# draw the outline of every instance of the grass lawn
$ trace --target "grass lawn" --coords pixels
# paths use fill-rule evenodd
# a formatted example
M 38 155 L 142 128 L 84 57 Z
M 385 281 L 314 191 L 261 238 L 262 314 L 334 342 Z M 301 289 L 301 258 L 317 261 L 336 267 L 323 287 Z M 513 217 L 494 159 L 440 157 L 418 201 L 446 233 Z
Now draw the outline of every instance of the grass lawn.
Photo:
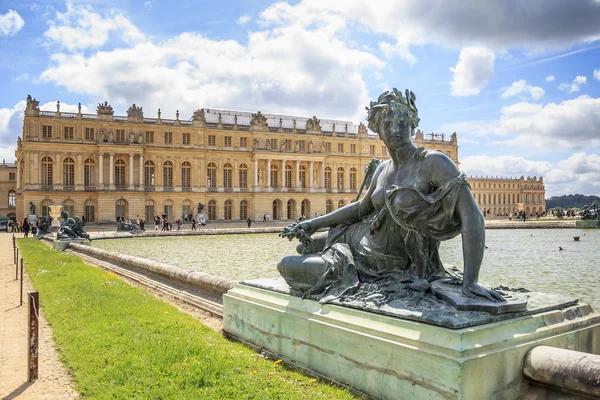
M 351 399 L 349 392 L 289 370 L 276 361 L 264 359 L 241 344 L 230 342 L 195 319 L 150 295 L 146 290 L 128 285 L 112 273 L 87 265 L 77 257 L 54 250 L 36 240 L 19 238 L 18 243 L 28 272 L 40 296 L 40 305 L 53 330 L 54 339 L 63 362 L 74 375 L 77 389 L 84 398 L 99 399 Z

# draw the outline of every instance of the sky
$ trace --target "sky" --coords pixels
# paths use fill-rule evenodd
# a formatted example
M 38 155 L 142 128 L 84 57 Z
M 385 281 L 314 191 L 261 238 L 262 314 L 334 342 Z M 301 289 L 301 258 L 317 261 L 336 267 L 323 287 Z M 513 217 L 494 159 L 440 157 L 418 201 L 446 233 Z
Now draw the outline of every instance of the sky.
M 427 0 L 310 0 L 290 2 L 248 1 L 241 2 L 129 0 L 57 1 L 0 0 L 0 157 L 13 162 L 17 136 L 21 135 L 26 95 L 38 98 L 42 109 L 54 111 L 59 100 L 63 111 L 75 111 L 79 102 L 84 112 L 95 113 L 96 105 L 107 100 L 121 116 L 132 103 L 143 106 L 145 117 L 155 117 L 160 107 L 163 118 L 174 118 L 177 109 L 185 120 L 198 108 L 216 108 L 331 119 L 365 122 L 367 103 L 393 87 L 414 91 L 424 133 L 458 133 L 460 168 L 470 176 L 544 176 L 547 196 L 578 193 L 600 195 L 600 0 L 480 0 Z

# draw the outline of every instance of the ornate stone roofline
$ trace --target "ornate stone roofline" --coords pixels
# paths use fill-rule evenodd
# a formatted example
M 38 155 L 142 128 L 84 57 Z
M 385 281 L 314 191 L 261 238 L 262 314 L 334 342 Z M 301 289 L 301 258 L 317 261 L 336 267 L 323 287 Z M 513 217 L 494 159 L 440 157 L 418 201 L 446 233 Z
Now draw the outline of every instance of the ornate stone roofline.
M 543 182 L 543 178 L 541 175 L 538 179 L 535 175 L 533 178 L 529 176 L 526 179 L 524 176 L 518 177 L 514 177 L 492 176 L 487 176 L 471 175 L 466 178 L 468 179 L 491 180 L 509 180 L 516 181 L 539 182 Z

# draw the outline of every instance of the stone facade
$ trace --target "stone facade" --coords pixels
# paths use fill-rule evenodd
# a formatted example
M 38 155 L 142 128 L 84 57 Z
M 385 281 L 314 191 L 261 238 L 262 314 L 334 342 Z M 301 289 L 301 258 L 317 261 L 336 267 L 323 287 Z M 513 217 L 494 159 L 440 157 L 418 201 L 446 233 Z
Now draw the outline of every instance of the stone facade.
M 16 217 L 17 185 L 16 177 L 17 175 L 17 169 L 15 165 L 3 161 L 0 165 L 0 216 Z
M 45 214 L 50 205 L 63 205 L 71 215 L 86 216 L 87 221 L 111 222 L 121 215 L 132 219 L 139 215 L 149 220 L 155 215 L 168 214 L 171 218 L 196 212 L 198 202 L 205 205 L 204 212 L 210 220 L 261 220 L 266 213 L 273 219 L 294 220 L 303 215 L 310 217 L 330 212 L 351 202 L 356 198 L 364 177 L 364 170 L 372 157 L 388 159 L 387 148 L 376 135 L 369 135 L 364 124 L 355 125 L 351 122 L 224 110 L 198 109 L 189 120 L 171 119 L 162 118 L 159 109 L 157 118 L 145 117 L 140 106 L 131 105 L 126 116 L 116 116 L 107 102 L 99 104 L 97 114 L 67 113 L 40 110 L 37 100 L 29 98 L 23 125 L 22 139 L 18 138 L 16 185 L 17 198 L 16 215 L 19 220 L 28 215 L 30 201 L 35 205 L 38 214 Z M 448 140 L 442 135 L 426 135 L 417 130 L 414 141 L 416 145 L 443 151 L 458 165 L 458 146 L 455 132 Z
M 545 198 L 545 187 L 542 177 L 526 177 L 522 176 L 518 178 L 480 177 L 468 177 L 474 197 L 480 208 L 486 217 L 508 216 L 523 210 L 529 216 L 546 211 Z

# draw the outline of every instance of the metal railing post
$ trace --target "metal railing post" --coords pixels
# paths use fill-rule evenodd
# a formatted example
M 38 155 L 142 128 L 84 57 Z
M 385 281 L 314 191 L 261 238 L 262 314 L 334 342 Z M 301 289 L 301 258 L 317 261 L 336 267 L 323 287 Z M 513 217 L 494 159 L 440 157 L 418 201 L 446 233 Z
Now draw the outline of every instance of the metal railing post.
M 28 346 L 28 382 L 38 378 L 38 366 L 39 344 L 39 292 L 28 292 L 29 313 Z
M 20 276 L 21 280 L 20 285 L 20 306 L 22 306 L 23 302 L 23 258 L 20 259 L 21 268 L 21 272 Z

